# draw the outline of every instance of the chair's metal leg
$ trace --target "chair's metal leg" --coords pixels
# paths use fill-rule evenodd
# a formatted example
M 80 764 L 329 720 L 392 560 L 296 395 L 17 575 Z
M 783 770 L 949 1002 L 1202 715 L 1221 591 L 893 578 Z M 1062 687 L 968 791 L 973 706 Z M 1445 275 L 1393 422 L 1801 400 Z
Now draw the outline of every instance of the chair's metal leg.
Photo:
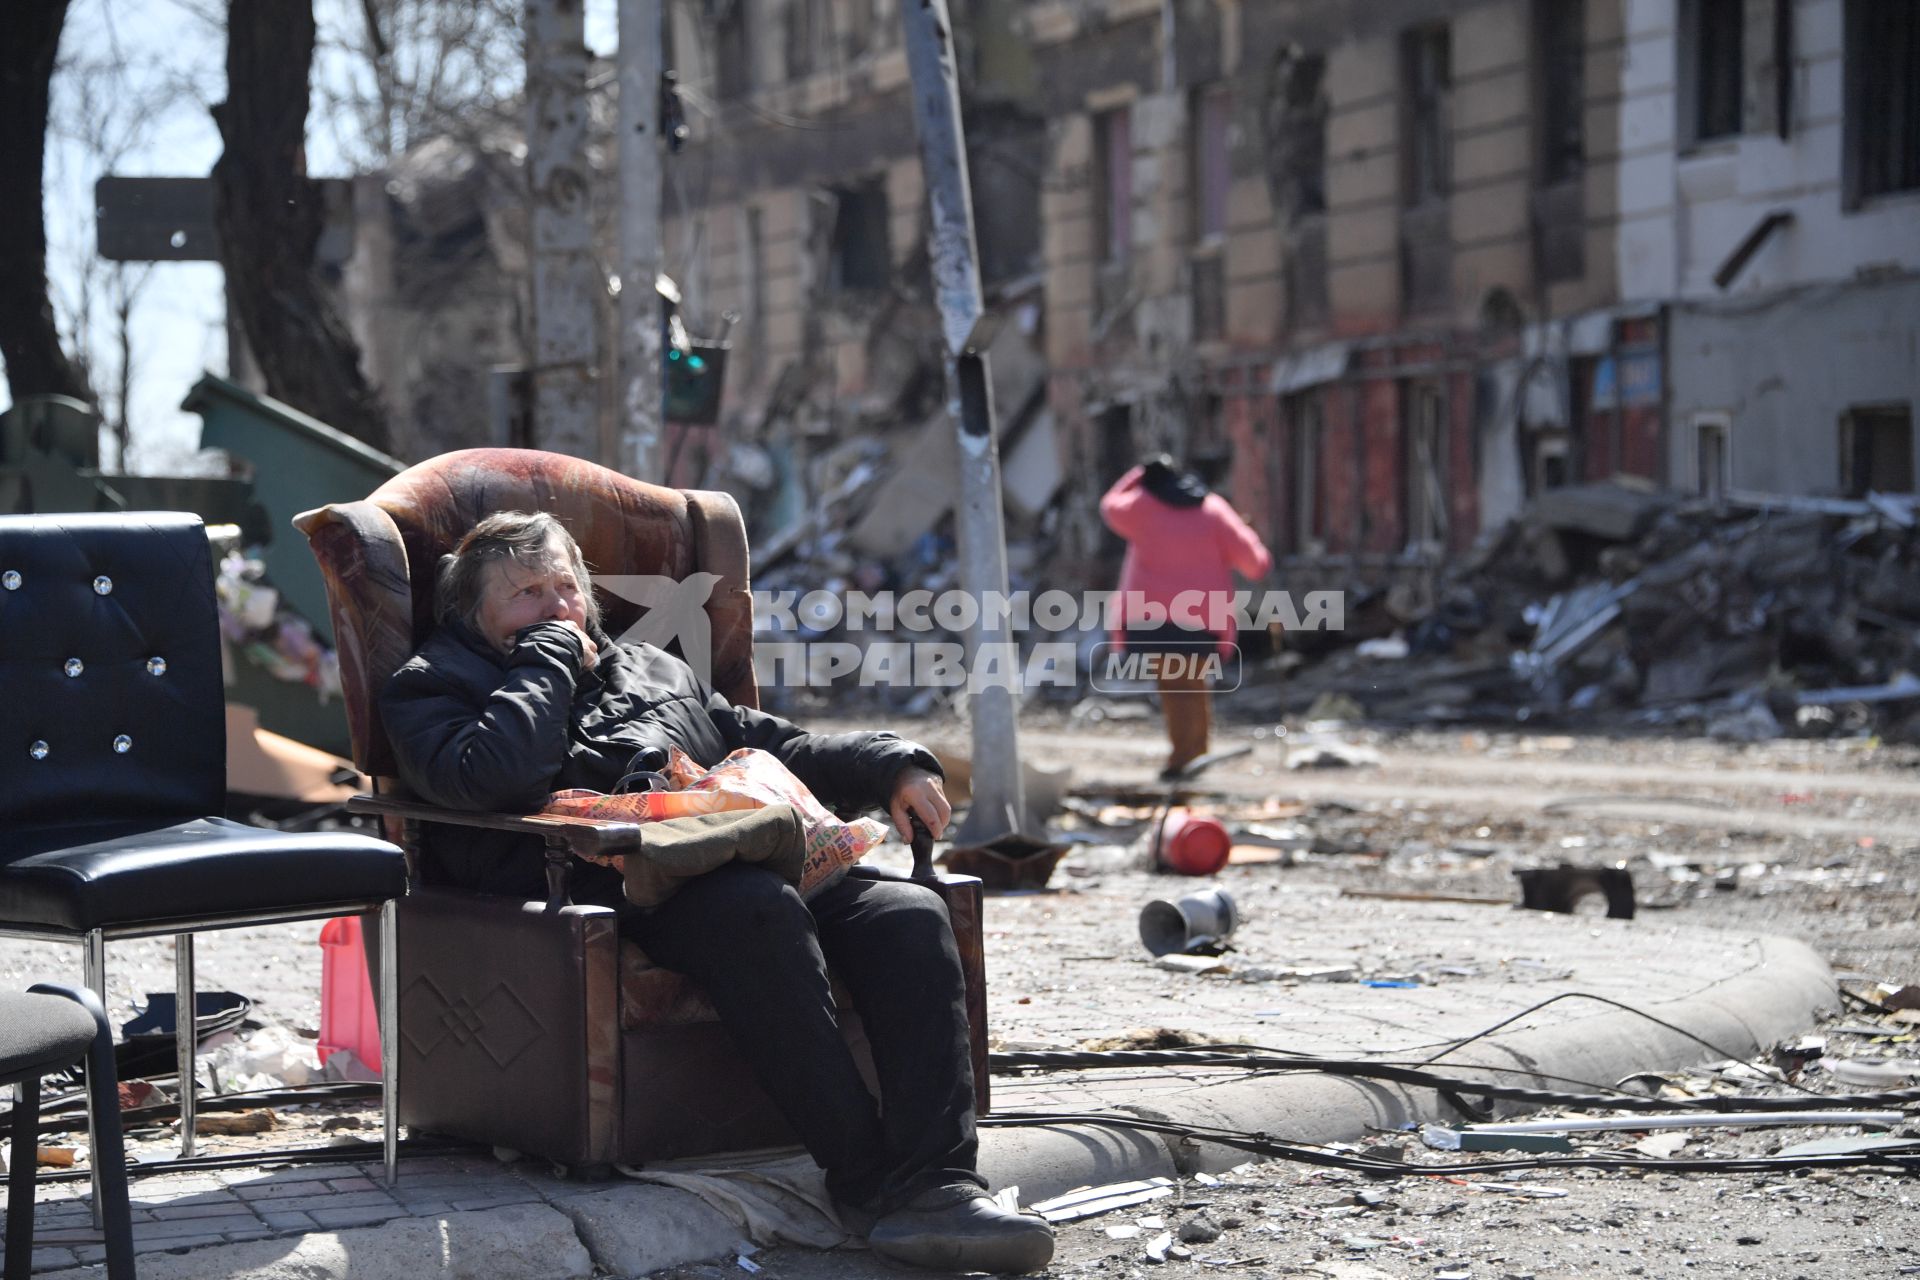
M 400 1067 L 398 948 L 397 925 L 397 900 L 388 900 L 379 910 L 379 972 L 380 993 L 379 1010 L 382 1057 L 383 1149 L 387 1184 L 392 1187 L 397 1182 L 398 1104 Z
M 102 1009 L 107 1009 L 106 980 L 106 954 L 104 933 L 96 928 L 86 934 L 83 944 L 83 982 L 100 1001 Z M 95 1229 L 103 1229 L 104 1222 L 101 1206 L 101 1164 L 95 1146 L 95 1156 L 90 1162 L 90 1178 L 92 1190 L 91 1208 L 92 1224 Z M 90 1089 L 87 1094 L 88 1131 L 90 1138 L 97 1133 L 101 1121 L 93 1094 Z
M 89 1050 L 86 1068 L 87 1088 L 99 1121 L 90 1133 L 95 1186 L 95 1216 L 104 1222 L 108 1280 L 135 1280 L 126 1158 L 118 1104 L 117 1073 L 110 1027 L 103 1022 Z
M 188 1158 L 195 1154 L 196 1122 L 196 1092 L 197 1082 L 195 1065 L 197 1009 L 195 990 L 194 946 L 192 933 L 176 934 L 176 1053 L 181 1131 L 181 1157 Z
M 30 1275 L 34 1220 L 36 1160 L 39 1123 L 40 1081 L 36 1076 L 17 1082 L 12 1127 L 12 1158 L 8 1179 L 4 1274 L 7 1280 L 25 1280 Z

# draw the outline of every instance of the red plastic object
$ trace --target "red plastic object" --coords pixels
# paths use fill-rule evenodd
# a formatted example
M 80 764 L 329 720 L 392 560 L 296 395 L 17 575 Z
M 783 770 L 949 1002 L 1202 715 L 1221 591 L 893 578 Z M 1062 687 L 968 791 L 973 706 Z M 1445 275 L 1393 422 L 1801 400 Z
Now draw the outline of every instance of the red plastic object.
M 336 1051 L 348 1050 L 371 1070 L 380 1071 L 382 1062 L 378 1015 L 371 989 L 360 916 L 328 919 L 321 931 L 319 941 L 323 953 L 322 1006 L 316 1054 L 323 1065 Z
M 1232 839 L 1224 825 L 1216 819 L 1186 810 L 1175 810 L 1167 814 L 1161 827 L 1160 860 L 1169 869 L 1186 875 L 1204 876 L 1213 875 L 1228 863 Z

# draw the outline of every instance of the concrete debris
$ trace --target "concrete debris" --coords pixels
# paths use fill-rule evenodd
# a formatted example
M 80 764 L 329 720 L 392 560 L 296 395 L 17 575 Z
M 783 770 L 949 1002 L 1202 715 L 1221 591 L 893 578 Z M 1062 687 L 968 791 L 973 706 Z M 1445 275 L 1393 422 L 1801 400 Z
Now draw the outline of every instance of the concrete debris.
M 1343 702 L 1341 718 L 1394 724 L 1492 720 L 1692 731 L 1739 743 L 1784 736 L 1875 733 L 1892 740 L 1920 740 L 1920 522 L 1911 496 L 1876 494 L 1860 501 L 1737 494 L 1719 504 L 1614 481 L 1547 492 L 1424 592 L 1348 590 L 1346 647 L 1310 656 L 1283 683 L 1241 695 L 1267 698 L 1275 715 L 1322 714 Z M 1379 679 L 1379 662 L 1405 643 L 1392 683 Z M 1301 640 L 1301 646 L 1329 644 L 1323 635 Z M 1431 602 L 1409 613 L 1410 597 Z

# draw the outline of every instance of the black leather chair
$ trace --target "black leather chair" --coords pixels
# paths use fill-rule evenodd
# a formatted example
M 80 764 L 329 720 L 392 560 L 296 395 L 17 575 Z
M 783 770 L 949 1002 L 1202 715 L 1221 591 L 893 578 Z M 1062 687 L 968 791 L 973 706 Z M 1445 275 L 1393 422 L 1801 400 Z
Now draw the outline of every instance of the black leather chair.
M 178 1008 L 194 1009 L 193 934 L 197 930 L 323 918 L 378 910 L 385 955 L 394 954 L 394 901 L 406 892 L 405 861 L 396 845 L 355 834 L 271 832 L 218 817 L 224 808 L 226 755 L 223 677 L 212 561 L 204 527 L 197 516 L 163 512 L 0 517 L 0 796 L 0 935 L 72 941 L 84 947 L 84 983 L 105 1003 L 106 943 L 117 938 L 176 934 Z M 396 1000 L 389 966 L 381 984 L 387 1180 L 396 1177 L 397 1108 Z M 177 1020 L 183 1155 L 192 1155 L 194 1128 L 193 1018 Z
M 0 1085 L 15 1084 L 19 1093 L 12 1114 L 12 1165 L 9 1171 L 4 1280 L 27 1280 L 31 1270 L 35 1198 L 34 1194 L 41 1077 L 84 1061 L 89 1098 L 95 1121 L 90 1137 L 93 1166 L 97 1173 L 95 1215 L 104 1221 L 108 1280 L 134 1280 L 131 1220 L 118 1101 L 112 1033 L 100 1000 L 91 991 L 40 983 L 24 994 L 0 993 Z

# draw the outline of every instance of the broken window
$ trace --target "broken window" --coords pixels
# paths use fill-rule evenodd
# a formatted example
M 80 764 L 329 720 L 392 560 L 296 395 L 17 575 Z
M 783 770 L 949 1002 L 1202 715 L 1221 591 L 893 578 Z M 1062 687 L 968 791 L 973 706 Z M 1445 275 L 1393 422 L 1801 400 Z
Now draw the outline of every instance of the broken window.
M 1742 132 L 1746 0 L 1684 0 L 1682 14 L 1683 77 L 1682 81 L 1683 137 L 1694 143 L 1735 136 Z
M 1702 496 L 1718 500 L 1732 489 L 1729 420 L 1725 414 L 1703 415 L 1695 417 L 1695 475 L 1696 491 Z
M 1047 167 L 1048 142 L 1044 121 L 1013 112 L 981 111 L 969 118 L 967 145 L 980 271 L 984 283 L 991 286 L 1031 275 L 1042 268 L 1041 176 Z
M 1867 198 L 1902 191 L 1920 190 L 1920 5 L 1904 0 L 1849 0 L 1846 13 L 1845 161 L 1847 205 L 1853 208 Z
M 745 326 L 743 342 L 752 360 L 762 359 L 766 337 L 765 266 L 762 214 L 757 205 L 742 205 L 741 241 L 742 245 L 741 279 L 744 290 L 743 303 Z
M 1449 187 L 1450 30 L 1445 24 L 1408 30 L 1402 37 L 1404 146 L 1402 196 L 1406 206 L 1415 207 L 1446 199 Z
M 1429 383 L 1413 383 L 1405 399 L 1405 432 L 1406 450 L 1403 483 L 1403 503 L 1408 551 L 1415 552 L 1443 550 L 1447 545 L 1449 520 L 1446 490 L 1447 428 L 1446 403 L 1443 387 Z
M 1860 499 L 1870 492 L 1909 493 L 1914 491 L 1912 414 L 1906 405 L 1882 405 L 1878 406 L 1856 406 L 1843 415 L 1840 424 L 1840 480 L 1843 496 Z
M 1098 113 L 1094 118 L 1095 203 L 1096 237 L 1102 262 L 1123 263 L 1130 257 L 1132 196 L 1132 151 L 1129 107 Z
M 1445 24 L 1409 30 L 1402 35 L 1401 185 L 1402 201 L 1399 241 L 1402 303 L 1409 313 L 1444 309 L 1450 295 L 1452 227 L 1447 201 L 1450 184 L 1450 30 Z
M 1326 211 L 1326 135 L 1329 110 L 1324 85 L 1325 58 L 1290 45 L 1278 55 L 1268 84 L 1265 120 L 1270 189 L 1275 209 L 1283 224 Z
M 1294 394 L 1284 401 L 1286 420 L 1290 431 L 1289 454 L 1291 517 L 1289 523 L 1292 550 L 1298 554 L 1318 554 L 1325 546 L 1325 514 L 1321 472 L 1321 460 L 1324 413 L 1322 392 L 1313 390 Z
M 1585 0 L 1533 0 L 1534 69 L 1537 128 L 1536 186 L 1530 197 L 1536 268 L 1541 280 L 1552 282 L 1581 279 L 1585 269 L 1584 110 Z
M 1585 0 L 1534 0 L 1534 24 L 1539 110 L 1539 177 L 1542 185 L 1551 185 L 1579 177 L 1584 167 L 1584 48 Z
M 1195 92 L 1193 101 L 1191 154 L 1193 163 L 1193 237 L 1196 242 L 1207 242 L 1223 236 L 1227 229 L 1227 210 L 1230 181 L 1229 132 L 1232 110 L 1232 99 L 1229 90 L 1216 86 Z
M 747 0 L 708 0 L 710 17 L 713 25 L 713 43 L 715 62 L 715 94 L 723 101 L 748 95 L 752 88 L 751 48 L 748 31 Z
M 789 0 L 784 15 L 786 29 L 785 50 L 787 79 L 800 80 L 811 75 L 826 62 L 819 55 L 819 47 L 829 25 L 817 8 L 828 0 Z
M 1325 58 L 1290 45 L 1277 53 L 1268 81 L 1262 119 L 1265 138 L 1268 187 L 1275 215 L 1286 236 L 1283 258 L 1286 324 L 1296 329 L 1322 325 L 1327 315 L 1326 149 L 1328 104 L 1324 83 Z
M 889 242 L 889 209 L 884 180 L 878 178 L 832 191 L 835 207 L 826 286 L 833 291 L 882 291 L 891 284 L 891 256 Z

